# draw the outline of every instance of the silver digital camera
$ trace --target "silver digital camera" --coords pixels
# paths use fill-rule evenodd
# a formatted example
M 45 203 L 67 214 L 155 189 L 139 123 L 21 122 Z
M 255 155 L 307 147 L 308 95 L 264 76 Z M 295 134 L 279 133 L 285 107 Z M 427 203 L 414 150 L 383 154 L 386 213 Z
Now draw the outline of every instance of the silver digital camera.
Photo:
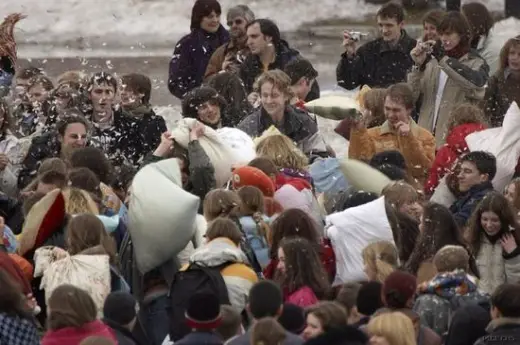
M 356 42 L 360 41 L 363 38 L 368 37 L 368 33 L 365 33 L 357 31 L 348 31 L 349 34 L 352 40 Z

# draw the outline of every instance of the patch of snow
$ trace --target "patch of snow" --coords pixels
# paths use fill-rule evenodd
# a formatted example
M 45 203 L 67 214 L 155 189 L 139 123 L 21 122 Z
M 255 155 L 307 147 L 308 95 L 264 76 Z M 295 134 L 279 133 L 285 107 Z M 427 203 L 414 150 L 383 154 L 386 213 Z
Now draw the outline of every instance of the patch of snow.
M 183 35 L 188 33 L 189 29 L 191 10 L 194 0 L 1 0 L 0 5 L 0 18 L 12 12 L 21 12 L 29 16 L 17 25 L 16 35 L 20 43 L 40 44 L 56 46 L 66 46 L 87 48 L 93 43 L 109 47 L 114 46 L 135 45 L 136 49 L 144 47 L 143 42 L 147 45 L 170 47 Z M 257 18 L 271 18 L 277 23 L 282 31 L 295 30 L 305 23 L 332 18 L 359 18 L 377 11 L 378 6 L 367 4 L 362 0 L 261 0 L 246 1 L 242 0 L 220 0 L 224 15 L 231 6 L 246 3 L 255 13 Z M 503 10 L 503 0 L 480 0 L 492 10 Z

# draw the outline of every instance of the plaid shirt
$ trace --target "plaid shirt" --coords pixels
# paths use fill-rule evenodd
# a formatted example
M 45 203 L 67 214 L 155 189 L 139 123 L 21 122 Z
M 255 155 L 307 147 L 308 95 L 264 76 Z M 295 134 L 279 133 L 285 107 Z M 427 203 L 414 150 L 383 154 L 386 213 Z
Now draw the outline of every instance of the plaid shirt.
M 5 313 L 0 313 L 0 344 L 13 345 L 39 345 L 40 343 L 35 324 L 27 319 L 22 319 L 17 316 L 12 316 Z

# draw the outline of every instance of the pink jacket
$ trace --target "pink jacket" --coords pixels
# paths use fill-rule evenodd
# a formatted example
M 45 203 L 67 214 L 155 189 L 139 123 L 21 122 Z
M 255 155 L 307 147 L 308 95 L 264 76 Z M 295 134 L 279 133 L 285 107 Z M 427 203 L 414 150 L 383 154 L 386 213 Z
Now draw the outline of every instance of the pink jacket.
M 111 329 L 99 320 L 96 320 L 79 328 L 69 327 L 57 330 L 50 330 L 45 333 L 41 343 L 43 345 L 78 345 L 86 338 L 93 336 L 98 336 L 105 337 L 115 342 L 117 341 L 116 337 Z
M 319 301 L 312 289 L 307 286 L 305 286 L 286 296 L 285 301 L 287 303 L 294 304 L 303 308 L 314 305 L 319 302 Z

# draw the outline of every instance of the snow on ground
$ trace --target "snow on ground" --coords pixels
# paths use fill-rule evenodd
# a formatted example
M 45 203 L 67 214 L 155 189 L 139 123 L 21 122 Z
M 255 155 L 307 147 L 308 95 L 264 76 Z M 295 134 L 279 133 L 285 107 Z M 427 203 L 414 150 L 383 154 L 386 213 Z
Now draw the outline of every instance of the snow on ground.
M 17 26 L 17 36 L 21 43 L 63 45 L 89 45 L 92 41 L 109 46 L 131 45 L 142 46 L 170 46 L 189 30 L 189 21 L 193 0 L 1 0 L 0 5 L 0 17 L 12 12 L 22 12 L 29 16 Z M 336 18 L 352 18 L 358 19 L 377 10 L 377 6 L 365 4 L 362 0 L 257 0 L 250 1 L 238 0 L 220 0 L 224 12 L 232 6 L 242 3 L 247 3 L 258 17 L 268 17 L 276 21 L 283 31 L 295 30 L 303 24 L 317 20 Z M 503 10 L 503 0 L 480 0 L 494 10 Z
M 46 44 L 77 44 L 81 37 L 93 40 L 101 40 L 111 45 L 128 43 L 137 38 L 148 45 L 170 45 L 189 31 L 189 21 L 193 0 L 42 0 L 1 0 L 0 5 L 0 16 L 19 11 L 30 15 L 19 26 L 18 32 L 22 42 Z M 374 11 L 376 7 L 353 0 L 262 0 L 253 1 L 235 0 L 220 0 L 224 13 L 229 7 L 246 2 L 258 17 L 269 17 L 276 21 L 284 31 L 297 29 L 303 22 L 340 16 L 355 18 Z

